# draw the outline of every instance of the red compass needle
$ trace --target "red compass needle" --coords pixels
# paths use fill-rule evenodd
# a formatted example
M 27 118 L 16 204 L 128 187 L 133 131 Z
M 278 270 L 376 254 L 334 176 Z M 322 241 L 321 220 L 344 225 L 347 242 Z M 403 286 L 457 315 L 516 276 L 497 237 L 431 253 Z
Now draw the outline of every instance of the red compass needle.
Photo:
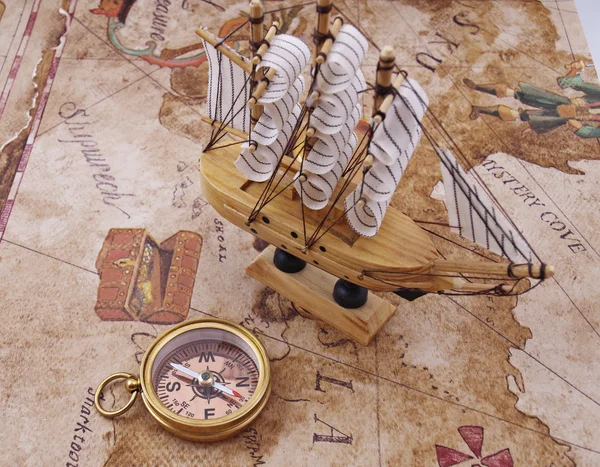
M 211 386 L 231 396 L 237 397 L 239 398 L 244 397 L 236 391 L 231 389 L 216 381 L 213 381 Z M 199 380 L 201 379 L 201 375 L 198 373 L 182 365 L 171 363 L 172 367 L 190 376 Z
M 219 397 L 220 397 L 224 400 L 232 403 L 239 409 L 242 405 L 240 402 L 229 396 L 223 393 L 219 393 Z

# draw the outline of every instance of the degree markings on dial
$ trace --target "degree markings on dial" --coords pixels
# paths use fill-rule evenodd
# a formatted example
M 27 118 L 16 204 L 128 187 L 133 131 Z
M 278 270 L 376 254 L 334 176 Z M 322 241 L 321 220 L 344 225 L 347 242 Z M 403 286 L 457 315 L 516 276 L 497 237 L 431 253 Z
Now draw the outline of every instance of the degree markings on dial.
M 174 350 L 171 354 L 164 357 L 156 374 L 154 387 L 161 402 L 172 412 L 191 418 L 209 418 L 225 416 L 229 412 L 240 409 L 253 395 L 258 385 L 259 375 L 257 364 L 244 350 L 227 342 L 211 341 L 207 342 L 191 342 Z M 199 374 L 208 369 L 215 375 L 216 381 L 224 387 L 243 389 L 244 395 L 240 394 L 241 400 L 235 398 L 213 388 L 210 393 L 203 396 L 205 389 L 200 388 L 199 381 L 174 369 L 169 365 L 175 362 Z M 169 378 L 186 378 L 185 383 L 181 388 L 185 392 L 165 392 L 168 387 Z M 225 364 L 219 373 L 214 366 Z M 199 357 L 203 352 L 205 356 L 199 365 Z M 205 413 L 205 408 L 211 410 L 207 417 Z M 210 352 L 215 358 L 208 358 Z

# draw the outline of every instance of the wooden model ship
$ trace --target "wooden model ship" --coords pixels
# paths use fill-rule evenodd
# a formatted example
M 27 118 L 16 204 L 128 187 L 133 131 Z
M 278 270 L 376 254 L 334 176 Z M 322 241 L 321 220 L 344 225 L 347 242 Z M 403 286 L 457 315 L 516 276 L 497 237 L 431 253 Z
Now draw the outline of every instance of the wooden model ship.
M 385 46 L 380 52 L 375 85 L 368 85 L 360 68 L 370 43 L 352 24 L 345 24 L 339 17 L 331 22 L 332 0 L 318 0 L 313 52 L 299 38 L 279 33 L 277 22 L 265 28 L 263 7 L 258 0 L 250 3 L 251 58 L 244 58 L 226 44 L 227 38 L 217 38 L 202 28 L 196 32 L 202 37 L 209 64 L 207 115 L 201 119 L 214 127 L 212 137 L 200 159 L 204 196 L 224 218 L 272 244 L 249 268 L 247 272 L 290 299 L 302 310 L 333 325 L 365 345 L 394 312 L 396 308 L 368 291 L 391 291 L 410 299 L 428 292 L 513 294 L 514 282 L 522 278 L 543 279 L 553 276 L 553 268 L 540 262 L 534 265 L 531 247 L 476 175 L 464 171 L 449 150 L 433 145 L 440 159 L 451 230 L 510 261 L 448 261 L 443 259 L 422 227 L 388 204 L 423 133 L 434 144 L 421 122 L 427 111 L 428 99 L 421 86 L 396 68 L 393 49 Z M 372 115 L 362 115 L 363 102 L 369 93 L 374 95 Z M 226 134 L 242 140 L 221 142 Z M 310 79 L 303 78 L 304 69 L 310 70 Z

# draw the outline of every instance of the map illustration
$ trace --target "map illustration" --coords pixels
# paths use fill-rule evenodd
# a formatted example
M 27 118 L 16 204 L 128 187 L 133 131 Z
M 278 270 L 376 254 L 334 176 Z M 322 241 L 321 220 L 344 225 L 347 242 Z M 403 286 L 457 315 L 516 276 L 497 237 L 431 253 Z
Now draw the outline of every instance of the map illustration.
M 393 45 L 399 66 L 422 84 L 430 99 L 429 118 L 437 119 L 435 138 L 459 147 L 534 248 L 557 270 L 555 277 L 521 297 L 460 297 L 429 294 L 411 302 L 391 294 L 378 294 L 399 309 L 368 347 L 359 345 L 326 324 L 299 313 L 292 303 L 245 274 L 245 267 L 268 245 L 222 219 L 202 195 L 198 162 L 211 128 L 200 121 L 206 103 L 208 63 L 195 28 L 204 26 L 242 54 L 248 55 L 247 0 L 23 0 L 0 3 L 0 268 L 2 403 L 6 431 L 0 442 L 2 465 L 135 466 L 175 465 L 288 466 L 600 466 L 600 288 L 600 226 L 598 181 L 600 177 L 600 85 L 573 0 L 431 0 L 336 0 L 333 14 L 358 27 L 373 45 Z M 102 379 L 119 370 L 138 374 L 141 356 L 156 337 L 176 321 L 213 316 L 240 323 L 260 337 L 271 359 L 273 393 L 265 410 L 247 430 L 227 441 L 205 446 L 183 441 L 162 430 L 140 403 L 121 418 L 106 420 L 93 409 L 93 392 Z M 197 271 L 187 279 L 192 300 L 165 318 L 142 306 L 158 296 L 162 278 L 138 277 L 139 316 L 119 316 L 97 302 L 100 279 L 97 259 L 109 232 L 132 232 L 173 253 L 167 240 L 184 231 Z M 437 224 L 448 224 L 438 160 L 432 148 L 421 143 L 391 203 L 412 218 L 430 223 L 431 239 L 444 258 L 462 260 L 477 255 L 477 247 L 456 236 L 454 244 L 436 238 Z M 263 0 L 268 22 L 278 20 L 283 31 L 310 42 L 315 22 L 315 3 L 298 0 Z M 106 407 L 122 405 L 128 395 L 117 386 L 102 395 Z M 373 82 L 378 50 L 371 46 L 363 68 L 367 81 Z

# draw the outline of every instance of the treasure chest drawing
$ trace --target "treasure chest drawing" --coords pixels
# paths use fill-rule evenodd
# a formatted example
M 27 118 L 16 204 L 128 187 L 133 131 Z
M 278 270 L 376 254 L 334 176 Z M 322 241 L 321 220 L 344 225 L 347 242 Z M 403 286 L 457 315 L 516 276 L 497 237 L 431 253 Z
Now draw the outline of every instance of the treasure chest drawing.
M 159 244 L 145 229 L 126 229 L 117 228 L 110 229 L 96 261 L 96 267 L 100 276 L 100 282 L 95 310 L 101 319 L 110 321 L 131 320 L 160 324 L 170 324 L 183 321 L 188 315 L 202 244 L 202 237 L 195 232 L 181 231 Z

